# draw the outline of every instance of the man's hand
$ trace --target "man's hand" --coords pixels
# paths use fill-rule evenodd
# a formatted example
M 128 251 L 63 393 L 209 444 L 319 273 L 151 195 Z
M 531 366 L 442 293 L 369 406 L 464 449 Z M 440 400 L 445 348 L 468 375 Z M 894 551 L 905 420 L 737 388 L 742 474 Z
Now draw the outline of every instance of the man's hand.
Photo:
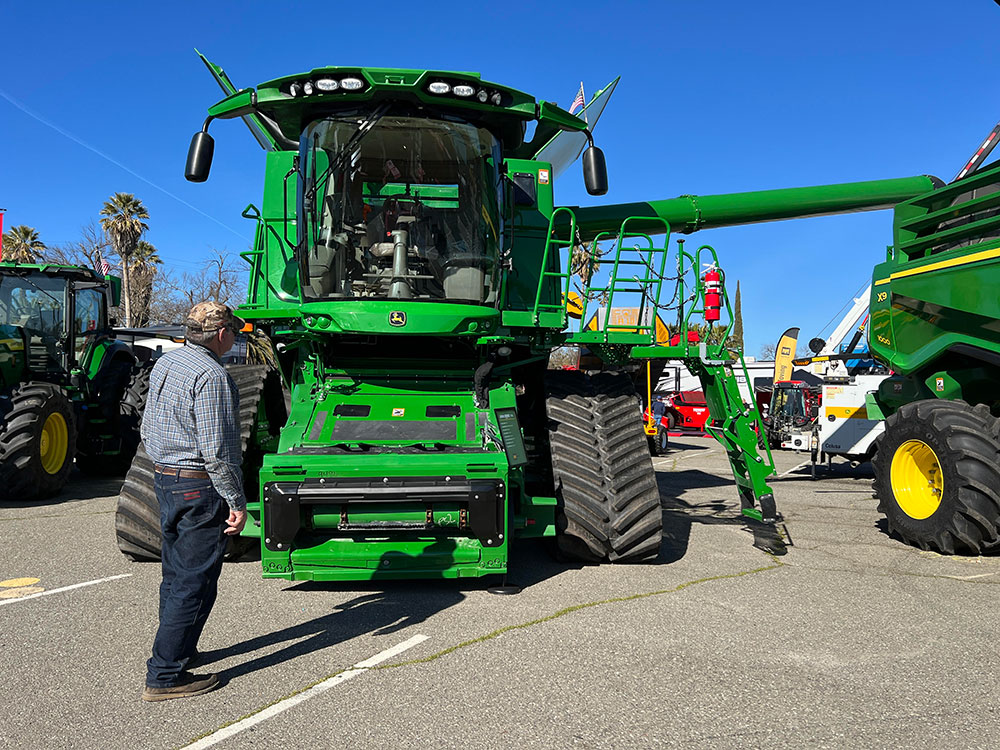
M 229 516 L 226 522 L 228 527 L 223 532 L 228 535 L 234 535 L 239 534 L 244 527 L 247 519 L 247 512 L 244 510 L 230 510 Z

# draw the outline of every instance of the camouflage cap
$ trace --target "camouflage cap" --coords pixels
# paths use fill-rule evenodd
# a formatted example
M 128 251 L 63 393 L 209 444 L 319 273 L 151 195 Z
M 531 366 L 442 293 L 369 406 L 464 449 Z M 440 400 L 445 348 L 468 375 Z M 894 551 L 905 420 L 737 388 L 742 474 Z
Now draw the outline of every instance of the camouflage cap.
M 205 301 L 195 305 L 190 311 L 184 323 L 185 327 L 194 331 L 207 332 L 213 331 L 228 327 L 236 331 L 242 328 L 245 324 L 244 320 L 234 315 L 229 307 L 219 302 L 213 301 Z

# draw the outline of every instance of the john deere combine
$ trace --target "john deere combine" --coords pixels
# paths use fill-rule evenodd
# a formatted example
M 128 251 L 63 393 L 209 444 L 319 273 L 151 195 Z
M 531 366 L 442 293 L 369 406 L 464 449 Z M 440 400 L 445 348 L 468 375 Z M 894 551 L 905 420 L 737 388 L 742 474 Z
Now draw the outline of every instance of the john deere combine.
M 870 350 L 894 372 L 867 401 L 867 418 L 888 416 L 875 460 L 875 491 L 890 528 L 909 543 L 947 553 L 978 553 L 996 545 L 1000 531 L 1000 395 L 1000 296 L 996 293 L 1000 271 L 1000 163 L 976 170 L 964 169 L 962 178 L 900 204 L 895 210 L 894 243 L 885 262 L 875 267 L 871 297 Z M 988 151 L 976 154 L 981 163 Z
M 744 515 L 761 523 L 775 520 L 770 457 L 758 451 L 754 405 L 742 403 L 733 373 L 740 356 L 719 345 L 686 342 L 689 321 L 726 323 L 730 314 L 716 254 L 711 247 L 668 249 L 670 235 L 714 226 L 887 207 L 931 188 L 922 178 L 578 208 L 555 207 L 552 181 L 581 151 L 588 192 L 606 192 L 604 160 L 583 120 L 556 106 L 470 73 L 345 67 L 322 68 L 237 91 L 219 67 L 206 63 L 229 96 L 212 107 L 188 154 L 187 179 L 206 180 L 214 146 L 208 130 L 212 120 L 243 118 L 267 153 L 263 200 L 243 213 L 257 224 L 247 301 L 239 313 L 271 335 L 290 405 L 287 416 L 264 415 L 269 429 L 246 427 L 258 458 L 246 467 L 259 481 L 248 528 L 260 534 L 264 577 L 306 580 L 480 576 L 507 573 L 511 537 L 552 537 L 561 554 L 582 561 L 644 561 L 657 556 L 661 540 L 660 503 L 632 380 L 618 369 L 640 358 L 678 358 L 701 377 L 713 418 L 711 430 L 729 452 Z M 643 308 L 633 324 L 621 326 L 607 315 L 593 330 L 571 330 L 565 302 L 576 293 L 584 309 Z M 548 353 L 566 344 L 585 346 L 605 362 L 601 372 L 547 371 Z M 682 343 L 670 347 L 655 334 L 656 311 L 676 317 Z M 156 531 L 150 520 L 148 556 L 156 555 Z M 281 403 L 280 393 L 265 394 L 253 404 Z M 607 98 L 598 97 L 589 107 L 591 123 Z M 699 272 L 706 264 L 717 272 L 706 281 Z M 120 516 L 135 504 L 123 494 Z

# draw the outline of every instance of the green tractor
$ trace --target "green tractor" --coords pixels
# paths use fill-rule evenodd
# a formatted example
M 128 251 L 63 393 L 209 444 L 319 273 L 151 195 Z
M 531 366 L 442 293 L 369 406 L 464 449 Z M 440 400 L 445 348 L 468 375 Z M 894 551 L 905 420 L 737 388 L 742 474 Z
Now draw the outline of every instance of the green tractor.
M 1000 298 L 996 291 L 1000 272 L 1000 162 L 981 167 L 968 165 L 957 179 L 900 204 L 895 209 L 893 243 L 884 262 L 874 267 L 869 342 L 872 353 L 895 373 L 870 394 L 866 405 L 869 418 L 886 417 L 885 432 L 876 446 L 874 491 L 889 529 L 909 544 L 944 553 L 978 554 L 996 547 L 1000 541 L 1000 372 Z M 990 150 L 984 145 L 974 158 L 981 165 Z
M 128 346 L 114 339 L 107 310 L 119 303 L 120 281 L 117 277 L 103 277 L 84 267 L 0 263 L 0 497 L 21 501 L 42 498 L 58 493 L 66 482 L 74 461 L 83 472 L 95 475 L 125 474 L 139 442 L 138 429 L 148 383 L 148 369 L 139 363 Z
M 207 131 L 212 120 L 242 118 L 267 152 L 262 203 L 243 212 L 256 225 L 247 301 L 238 312 L 273 340 L 280 379 L 267 386 L 267 369 L 243 374 L 245 471 L 250 478 L 248 535 L 259 536 L 264 577 L 297 580 L 477 577 L 507 573 L 513 537 L 546 537 L 559 557 L 586 562 L 640 562 L 656 559 L 661 547 L 662 510 L 630 367 L 647 360 L 679 359 L 700 376 L 713 419 L 708 428 L 728 452 L 745 521 L 770 525 L 778 516 L 768 478 L 775 470 L 755 431 L 756 405 L 743 403 L 733 371 L 742 368 L 741 354 L 688 337 L 689 324 L 732 325 L 725 285 L 714 248 L 669 247 L 670 236 L 715 226 L 888 207 L 931 188 L 927 177 L 591 207 L 555 207 L 552 183 L 581 153 L 588 192 L 606 192 L 606 169 L 587 122 L 551 103 L 467 73 L 330 66 L 237 91 L 220 68 L 204 61 L 229 96 L 212 107 L 188 154 L 187 179 L 207 179 L 215 143 Z M 148 461 L 139 455 L 119 501 L 119 545 L 131 557 L 157 557 L 160 537 Z M 585 347 L 604 363 L 593 371 L 548 370 L 549 353 L 565 345 Z M 604 313 L 582 331 L 571 326 L 566 301 L 581 301 L 574 316 L 588 322 L 590 310 L 638 309 L 628 322 Z M 657 315 L 675 316 L 680 334 L 673 346 L 656 339 Z M 606 103 L 612 85 L 587 105 L 591 125 Z

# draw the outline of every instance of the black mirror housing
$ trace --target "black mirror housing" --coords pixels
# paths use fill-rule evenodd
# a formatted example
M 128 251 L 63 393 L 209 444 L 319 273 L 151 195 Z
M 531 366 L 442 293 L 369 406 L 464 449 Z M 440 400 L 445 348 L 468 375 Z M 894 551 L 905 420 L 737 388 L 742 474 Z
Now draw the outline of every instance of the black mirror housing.
M 588 194 L 597 196 L 604 195 L 608 192 L 608 178 L 605 158 L 603 152 L 595 146 L 590 146 L 584 151 L 582 160 L 585 184 Z
M 204 182 L 208 178 L 214 153 L 214 139 L 205 131 L 199 131 L 193 136 L 189 149 L 185 170 L 185 178 L 192 182 Z

